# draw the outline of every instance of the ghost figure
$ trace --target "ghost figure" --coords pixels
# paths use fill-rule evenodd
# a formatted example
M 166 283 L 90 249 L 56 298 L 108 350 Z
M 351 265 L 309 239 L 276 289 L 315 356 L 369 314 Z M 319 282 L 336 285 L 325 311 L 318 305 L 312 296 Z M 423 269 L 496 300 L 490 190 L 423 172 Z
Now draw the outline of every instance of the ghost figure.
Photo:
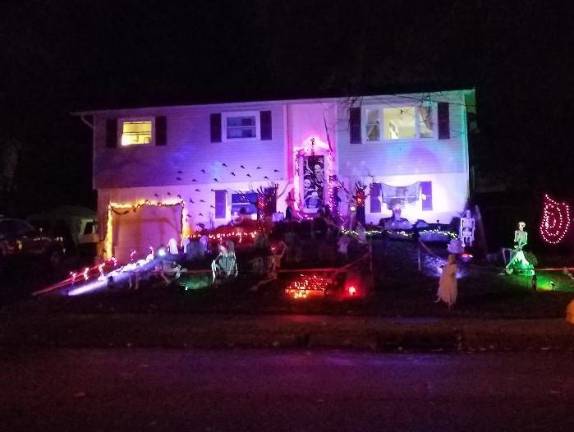
M 472 215 L 470 210 L 466 210 L 464 216 L 460 220 L 459 235 L 465 247 L 471 247 L 474 240 L 475 223 L 475 219 Z
M 178 248 L 177 241 L 174 239 L 176 238 L 171 238 L 168 242 L 168 248 L 169 254 L 173 255 L 177 255 L 179 253 Z

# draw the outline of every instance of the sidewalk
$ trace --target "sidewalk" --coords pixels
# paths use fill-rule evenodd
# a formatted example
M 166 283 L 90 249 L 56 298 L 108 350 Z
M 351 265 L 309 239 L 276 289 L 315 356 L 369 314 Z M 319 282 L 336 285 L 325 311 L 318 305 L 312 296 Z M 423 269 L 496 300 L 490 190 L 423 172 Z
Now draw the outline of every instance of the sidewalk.
M 574 351 L 574 327 L 559 319 L 521 320 L 490 320 L 447 318 L 410 319 L 402 318 L 373 318 L 341 316 L 269 315 L 195 315 L 173 314 L 64 314 L 53 315 L 33 314 L 27 315 L 0 313 L 0 346 L 4 349 L 29 349 L 45 347 L 74 348 L 173 348 L 177 349 L 200 348 L 317 348 L 354 349 L 385 352 L 450 352 L 513 351 L 518 352 L 535 350 Z

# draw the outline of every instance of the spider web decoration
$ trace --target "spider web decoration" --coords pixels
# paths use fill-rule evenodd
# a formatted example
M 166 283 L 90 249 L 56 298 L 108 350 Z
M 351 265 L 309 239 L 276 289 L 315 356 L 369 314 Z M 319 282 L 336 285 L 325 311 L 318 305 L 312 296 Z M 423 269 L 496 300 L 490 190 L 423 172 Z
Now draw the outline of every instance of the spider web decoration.
M 546 194 L 544 197 L 542 218 L 539 229 L 540 229 L 540 233 L 544 241 L 550 244 L 557 244 L 561 242 L 567 233 L 571 223 L 570 208 L 567 203 L 555 201 Z

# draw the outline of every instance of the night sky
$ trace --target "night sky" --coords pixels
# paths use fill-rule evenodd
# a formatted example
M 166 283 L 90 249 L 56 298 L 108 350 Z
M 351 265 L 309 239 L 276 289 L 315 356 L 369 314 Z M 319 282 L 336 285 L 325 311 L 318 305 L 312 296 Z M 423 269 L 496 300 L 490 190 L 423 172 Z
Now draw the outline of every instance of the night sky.
M 574 199 L 574 187 L 570 183 L 574 154 L 571 142 L 574 90 L 572 12 L 552 1 L 362 1 L 183 1 L 112 1 L 23 0 L 3 2 L 0 8 L 0 140 L 17 140 L 22 143 L 15 193 L 3 195 L 0 210 L 27 213 L 60 204 L 95 205 L 91 184 L 91 131 L 69 112 L 99 108 L 282 98 L 477 87 L 479 134 L 473 137 L 471 162 L 480 175 L 496 175 L 519 191 L 551 191 L 560 197 Z

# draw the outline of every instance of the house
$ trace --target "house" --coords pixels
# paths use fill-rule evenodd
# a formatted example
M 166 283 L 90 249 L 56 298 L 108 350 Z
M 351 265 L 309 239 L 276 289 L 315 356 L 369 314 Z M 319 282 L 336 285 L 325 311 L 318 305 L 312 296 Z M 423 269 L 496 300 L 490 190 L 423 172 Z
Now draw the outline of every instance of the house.
M 358 182 L 367 187 L 364 208 L 366 223 L 376 223 L 390 215 L 393 207 L 402 209 L 402 216 L 413 222 L 420 219 L 448 223 L 464 209 L 468 197 L 469 175 L 467 119 L 468 100 L 474 100 L 474 89 L 437 92 L 293 100 L 281 100 L 87 111 L 76 114 L 93 128 L 93 186 L 98 192 L 98 217 L 107 252 L 125 260 L 131 252 L 166 243 L 168 239 L 184 236 L 198 224 L 213 227 L 229 223 L 238 212 L 255 216 L 258 193 L 276 187 L 277 197 L 273 210 L 284 215 L 287 205 L 292 205 L 299 214 L 311 216 L 325 203 L 346 218 L 355 210 L 354 196 Z

